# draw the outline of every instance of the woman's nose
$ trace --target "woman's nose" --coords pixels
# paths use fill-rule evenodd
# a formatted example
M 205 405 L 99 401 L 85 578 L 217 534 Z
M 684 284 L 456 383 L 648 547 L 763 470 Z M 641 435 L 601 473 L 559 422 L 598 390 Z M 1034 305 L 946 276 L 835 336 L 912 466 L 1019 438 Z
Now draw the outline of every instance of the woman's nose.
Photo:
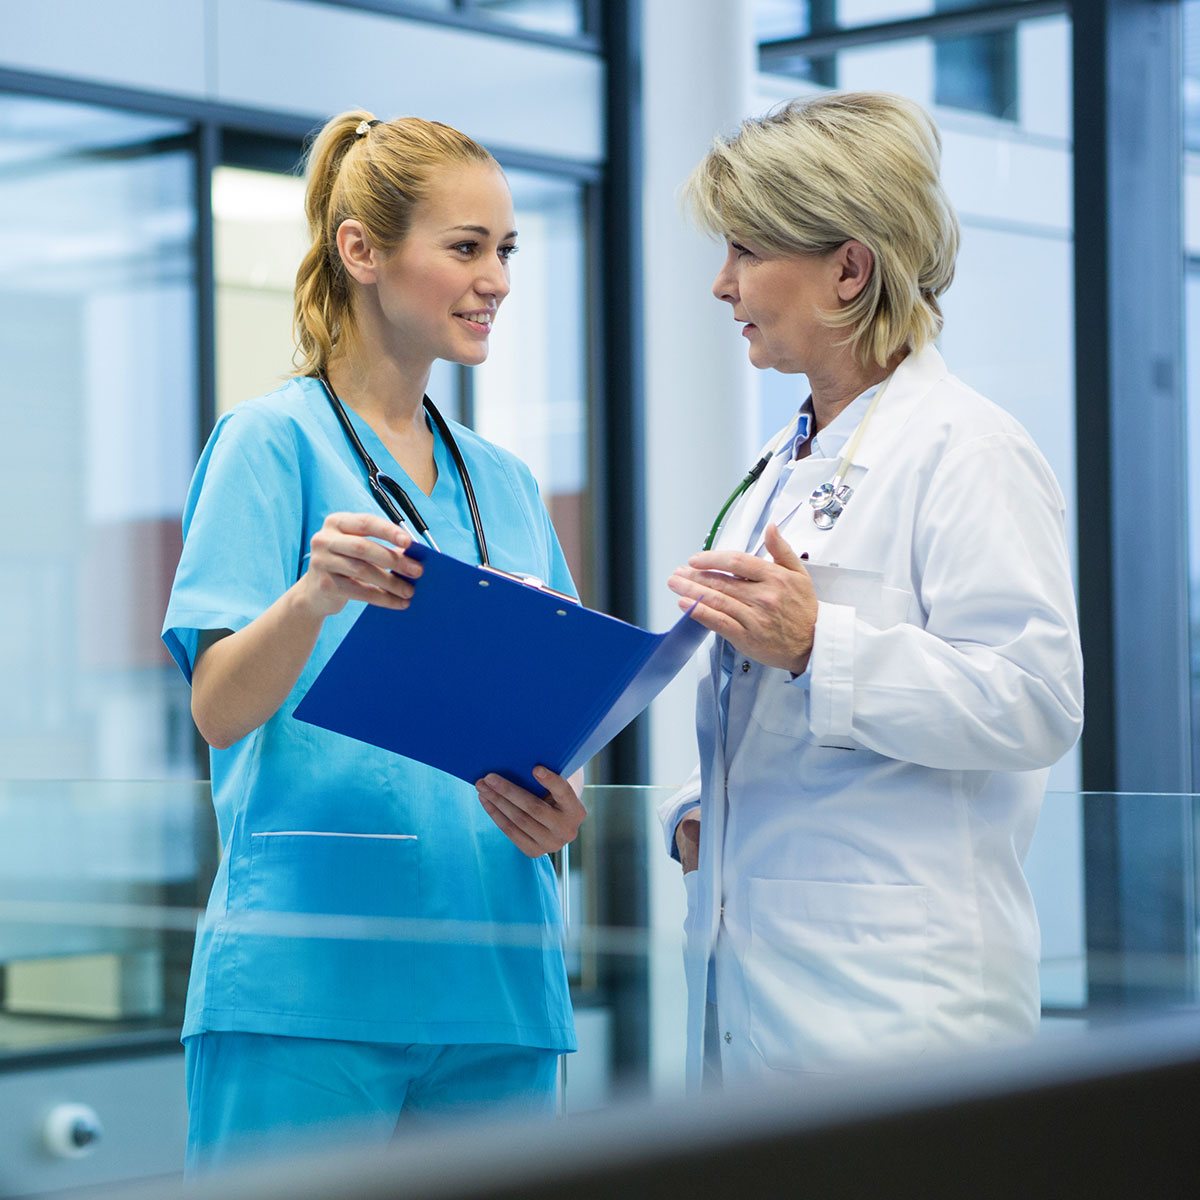
M 737 301 L 736 284 L 727 268 L 723 267 L 715 279 L 711 290 L 715 298 L 735 305 Z
M 733 304 L 737 304 L 738 296 L 735 274 L 731 267 L 731 254 L 728 253 L 714 281 L 711 291 L 715 298 Z
M 507 266 L 498 260 L 490 265 L 477 282 L 476 288 L 481 294 L 495 296 L 501 299 L 507 295 L 512 287 Z

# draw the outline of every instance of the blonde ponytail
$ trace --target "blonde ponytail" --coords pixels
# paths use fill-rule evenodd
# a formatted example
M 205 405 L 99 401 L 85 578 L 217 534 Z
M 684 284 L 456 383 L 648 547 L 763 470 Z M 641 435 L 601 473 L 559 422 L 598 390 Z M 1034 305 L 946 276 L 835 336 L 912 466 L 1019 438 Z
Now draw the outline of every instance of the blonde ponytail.
M 330 119 L 314 140 L 307 154 L 305 207 L 311 244 L 298 269 L 294 297 L 295 374 L 312 376 L 324 372 L 334 354 L 354 339 L 353 292 L 337 246 L 337 230 L 346 219 L 359 220 L 372 243 L 386 253 L 400 245 L 411 226 L 413 210 L 427 192 L 439 168 L 480 162 L 500 169 L 492 155 L 475 141 L 448 125 L 410 117 L 382 123 L 365 110 L 350 110 Z

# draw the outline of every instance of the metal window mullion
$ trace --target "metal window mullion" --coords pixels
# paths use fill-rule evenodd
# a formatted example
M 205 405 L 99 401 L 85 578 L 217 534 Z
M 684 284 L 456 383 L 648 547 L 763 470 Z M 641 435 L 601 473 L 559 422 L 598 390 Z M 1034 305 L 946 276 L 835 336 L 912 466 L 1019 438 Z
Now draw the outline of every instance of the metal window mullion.
M 213 427 L 216 417 L 215 251 L 214 218 L 212 200 L 213 174 L 220 161 L 220 127 L 212 122 L 200 122 L 195 129 L 195 156 L 193 173 L 195 193 L 195 226 L 194 257 L 195 281 L 197 439 L 196 454 L 198 458 Z M 207 779 L 209 772 L 209 748 L 195 728 L 193 742 L 198 778 Z
M 1189 1002 L 1195 989 L 1193 830 L 1188 800 L 1145 793 L 1188 793 L 1192 788 L 1187 567 L 1186 419 L 1184 402 L 1181 86 L 1179 7 L 1128 0 L 1099 0 L 1074 8 L 1074 133 L 1077 463 L 1080 613 L 1087 678 L 1086 721 L 1083 742 L 1083 786 L 1091 792 L 1125 792 L 1131 796 L 1088 796 L 1083 807 L 1089 1002 L 1096 1009 Z
M 606 601 L 609 611 L 626 620 L 644 624 L 646 563 L 644 460 L 644 432 L 641 259 L 642 233 L 641 200 L 642 122 L 640 53 L 641 0 L 608 0 L 602 10 L 607 61 L 605 93 L 607 170 L 602 187 L 601 327 L 604 387 L 597 417 L 601 434 Z M 631 802 L 597 806 L 595 836 L 603 839 L 601 922 L 608 927 L 645 930 L 649 912 L 645 865 L 649 851 L 641 807 Z M 645 1086 L 650 1056 L 648 965 L 643 955 L 609 957 L 604 974 L 605 989 L 613 1014 L 612 1068 L 621 1086 Z M 648 727 L 644 714 L 615 738 L 609 749 L 609 767 L 613 781 L 630 786 L 644 782 L 648 766 Z
M 202 122 L 196 128 L 196 153 L 194 166 L 196 231 L 195 240 L 197 395 L 199 411 L 197 456 L 202 448 L 216 420 L 216 315 L 215 238 L 212 196 L 214 172 L 220 162 L 221 128 L 213 122 Z
M 774 63 L 781 63 L 798 56 L 811 59 L 831 56 L 847 50 L 893 41 L 925 37 L 936 39 L 965 36 L 1014 29 L 1019 22 L 1065 13 L 1071 10 L 1070 0 L 1011 0 L 965 10 L 951 10 L 851 27 L 820 30 L 803 36 L 759 43 L 760 68 L 769 71 Z

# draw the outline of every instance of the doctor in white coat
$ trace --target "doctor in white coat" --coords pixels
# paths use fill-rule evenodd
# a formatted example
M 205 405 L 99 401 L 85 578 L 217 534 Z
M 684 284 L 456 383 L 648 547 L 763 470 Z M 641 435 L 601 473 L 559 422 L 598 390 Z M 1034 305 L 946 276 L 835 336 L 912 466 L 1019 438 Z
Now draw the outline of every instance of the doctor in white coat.
M 1074 745 L 1082 725 L 1082 666 L 1060 488 L 1029 435 L 1012 417 L 953 376 L 932 344 L 943 323 L 937 299 L 952 280 L 959 228 L 940 182 L 940 137 L 926 113 L 908 100 L 880 93 L 845 93 L 798 101 L 717 141 L 684 187 L 692 213 L 728 246 L 713 292 L 730 305 L 756 367 L 806 375 L 812 395 L 768 447 L 767 465 L 727 512 L 713 545 L 676 570 L 669 585 L 715 635 L 696 701 L 700 764 L 691 781 L 660 808 L 668 849 L 682 860 L 687 889 L 688 1069 L 692 1084 L 719 1073 L 726 1083 L 819 1075 L 859 1064 L 1029 1035 L 1039 1022 L 1039 927 L 1022 866 L 1037 819 L 1048 767 Z

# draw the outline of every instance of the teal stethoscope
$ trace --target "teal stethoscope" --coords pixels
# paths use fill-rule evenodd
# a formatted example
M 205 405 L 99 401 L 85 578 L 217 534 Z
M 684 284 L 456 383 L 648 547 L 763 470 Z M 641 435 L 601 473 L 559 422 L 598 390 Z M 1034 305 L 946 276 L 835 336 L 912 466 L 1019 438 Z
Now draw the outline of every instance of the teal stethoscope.
M 878 386 L 867 410 L 852 436 L 832 478 L 815 489 L 808 499 L 816 529 L 826 531 L 831 530 L 854 494 L 846 480 L 868 425 L 890 380 L 891 375 Z M 703 550 L 711 549 L 728 512 L 741 496 L 758 480 L 768 463 L 784 442 L 791 440 L 792 428 L 790 424 L 775 442 L 750 470 L 721 508 L 704 543 Z

